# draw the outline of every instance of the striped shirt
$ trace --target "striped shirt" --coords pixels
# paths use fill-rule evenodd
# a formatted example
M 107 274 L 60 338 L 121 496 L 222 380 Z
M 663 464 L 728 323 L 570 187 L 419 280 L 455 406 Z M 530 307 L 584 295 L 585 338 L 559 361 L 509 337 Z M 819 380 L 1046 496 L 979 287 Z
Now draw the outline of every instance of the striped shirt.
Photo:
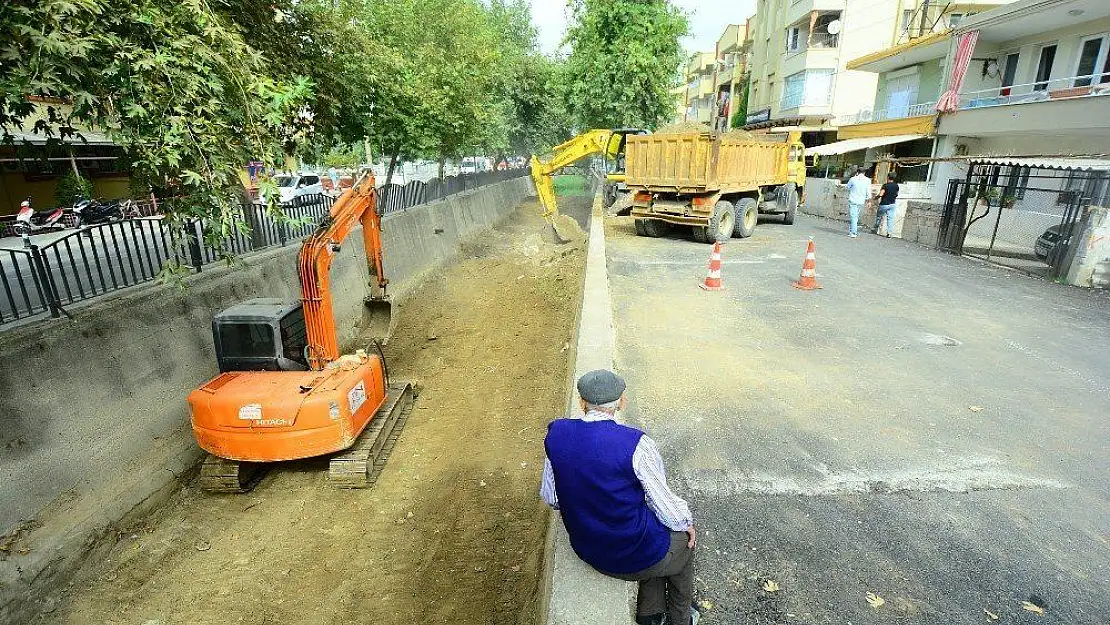
M 634 451 L 632 460 L 634 472 L 644 488 L 646 503 L 662 524 L 674 531 L 687 531 L 693 524 L 693 519 L 687 502 L 672 492 L 667 483 L 664 464 L 655 442 L 645 434 L 640 439 Z M 545 459 L 540 491 L 541 497 L 548 505 L 557 510 L 558 505 L 553 468 L 549 459 Z M 604 420 L 616 420 L 612 414 L 602 411 L 591 411 L 583 415 L 574 417 L 588 422 Z

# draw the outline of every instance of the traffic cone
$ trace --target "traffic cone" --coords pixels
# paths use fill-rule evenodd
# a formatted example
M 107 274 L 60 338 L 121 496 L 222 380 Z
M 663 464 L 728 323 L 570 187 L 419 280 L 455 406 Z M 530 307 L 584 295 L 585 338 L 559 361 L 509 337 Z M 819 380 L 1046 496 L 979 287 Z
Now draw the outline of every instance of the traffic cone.
M 798 289 L 807 290 L 821 289 L 822 287 L 816 280 L 815 244 L 813 238 L 810 237 L 800 277 L 798 281 L 792 282 L 792 286 Z
M 721 247 L 720 242 L 715 242 L 712 254 L 710 258 L 707 276 L 702 284 L 699 285 L 702 289 L 710 291 L 716 291 L 723 290 L 721 275 Z

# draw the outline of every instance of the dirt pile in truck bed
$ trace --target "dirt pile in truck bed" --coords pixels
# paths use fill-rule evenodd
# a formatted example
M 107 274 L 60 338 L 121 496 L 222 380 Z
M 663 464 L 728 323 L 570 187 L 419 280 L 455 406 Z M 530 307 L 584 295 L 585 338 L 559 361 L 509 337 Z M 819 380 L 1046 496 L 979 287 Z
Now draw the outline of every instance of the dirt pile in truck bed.
M 548 513 L 536 495 L 542 466 L 542 438 L 547 421 L 560 414 L 565 400 L 568 348 L 580 293 L 585 243 L 556 246 L 543 242 L 539 207 L 534 201 L 521 207 L 505 226 L 464 247 L 463 261 L 428 280 L 400 310 L 399 328 L 386 350 L 392 377 L 416 380 L 422 389 L 404 431 L 375 487 L 364 491 L 336 491 L 325 483 L 326 463 L 319 460 L 285 464 L 273 471 L 252 494 L 214 497 L 187 485 L 159 514 L 126 531 L 105 561 L 88 565 L 68 596 L 49 597 L 50 612 L 38 622 L 85 624 L 371 623 L 382 625 L 440 623 L 513 625 L 534 622 Z M 588 202 L 590 198 L 568 198 L 564 202 Z

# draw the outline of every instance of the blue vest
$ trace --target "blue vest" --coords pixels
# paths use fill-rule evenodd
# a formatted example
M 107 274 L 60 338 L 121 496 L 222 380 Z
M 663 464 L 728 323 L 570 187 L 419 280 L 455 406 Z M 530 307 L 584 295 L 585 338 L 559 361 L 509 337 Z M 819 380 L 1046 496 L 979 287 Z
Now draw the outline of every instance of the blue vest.
M 633 469 L 633 454 L 643 432 L 608 420 L 588 422 L 578 419 L 558 419 L 549 424 L 545 444 L 547 456 L 552 465 L 559 508 L 574 551 L 581 559 L 601 572 L 624 574 L 640 571 L 661 561 L 669 550 L 670 532 L 647 506 L 645 492 Z

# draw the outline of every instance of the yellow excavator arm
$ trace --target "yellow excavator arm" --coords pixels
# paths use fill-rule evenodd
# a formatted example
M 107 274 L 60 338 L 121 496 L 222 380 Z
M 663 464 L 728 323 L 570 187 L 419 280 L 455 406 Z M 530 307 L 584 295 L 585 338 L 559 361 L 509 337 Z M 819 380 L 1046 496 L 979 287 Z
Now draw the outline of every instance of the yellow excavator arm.
M 555 227 L 555 218 L 558 212 L 552 176 L 561 169 L 580 160 L 596 154 L 603 154 L 608 160 L 616 160 L 624 149 L 626 135 L 631 134 L 640 134 L 646 131 L 636 129 L 594 129 L 583 133 L 554 148 L 552 157 L 548 160 L 544 161 L 533 155 L 531 159 L 531 173 L 543 211 L 543 217 Z M 612 181 L 624 180 L 623 171 L 609 173 L 608 178 Z

